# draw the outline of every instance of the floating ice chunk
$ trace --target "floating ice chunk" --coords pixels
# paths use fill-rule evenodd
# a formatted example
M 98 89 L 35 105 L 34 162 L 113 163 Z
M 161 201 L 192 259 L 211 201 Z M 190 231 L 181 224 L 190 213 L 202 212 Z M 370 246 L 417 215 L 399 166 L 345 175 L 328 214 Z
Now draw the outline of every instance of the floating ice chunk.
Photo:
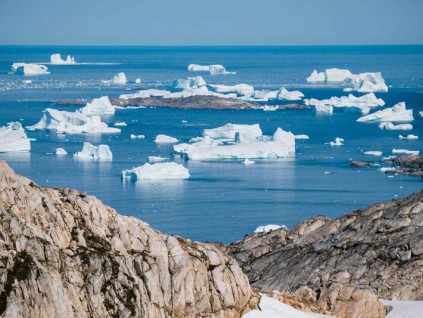
M 131 134 L 130 137 L 132 139 L 145 139 L 145 135 L 139 135 Z
M 278 92 L 277 90 L 273 91 L 265 90 L 255 90 L 253 94 L 250 98 L 250 100 L 255 101 L 267 101 L 276 99 L 277 94 Z
M 259 108 L 262 109 L 264 111 L 275 111 L 279 109 L 279 106 L 275 105 L 277 106 L 273 106 L 265 105 Z
M 250 160 L 247 158 L 245 158 L 245 160 L 243 162 L 244 165 L 251 165 L 255 164 L 255 162 L 251 160 Z
M 23 82 L 22 80 L 23 84 L 32 84 L 32 80 L 23 80 Z
M 409 124 L 402 124 L 394 125 L 393 123 L 389 122 L 383 122 L 379 124 L 379 128 L 381 129 L 392 130 L 411 130 L 413 129 L 413 125 Z
M 416 155 L 420 153 L 419 151 L 413 150 L 399 149 L 395 149 L 395 147 L 392 151 L 393 154 L 408 155 Z
M 110 80 L 101 80 L 101 83 L 104 85 L 123 85 L 127 83 L 127 81 L 126 76 L 124 72 L 119 72 Z
M 146 90 L 141 90 L 135 93 L 131 94 L 123 94 L 118 97 L 122 99 L 142 98 L 161 97 L 163 97 L 170 94 L 171 92 L 166 90 L 152 89 L 148 89 Z
M 51 64 L 60 65 L 66 65 L 77 64 L 73 56 L 67 55 L 66 61 L 62 59 L 60 54 L 52 54 L 50 57 L 50 62 Z
M 311 74 L 306 80 L 309 83 L 318 83 L 325 82 L 326 80 L 326 76 L 324 72 L 317 72 L 317 70 L 314 70 Z
M 295 137 L 295 139 L 301 140 L 299 139 L 306 140 L 310 139 L 311 138 L 307 135 L 303 134 L 300 134 L 298 135 L 293 136 Z
M 277 91 L 276 98 L 276 99 L 283 100 L 287 100 L 291 101 L 300 100 L 303 98 L 304 98 L 304 94 L 302 92 L 298 91 L 288 91 L 286 88 L 282 87 L 281 89 Z
M 16 73 L 17 74 L 26 76 L 45 75 L 50 74 L 50 72 L 48 72 L 48 68 L 44 65 L 37 64 L 23 63 L 13 63 L 12 67 L 12 71 Z
M 382 156 L 382 151 L 367 151 L 363 153 L 366 155 L 381 156 Z
M 122 171 L 122 179 L 139 180 L 148 180 L 171 179 L 186 179 L 190 177 L 189 170 L 182 165 L 172 162 L 166 163 L 159 163 L 151 164 L 147 163 L 141 166 L 128 170 Z
M 364 93 L 375 92 L 387 92 L 388 88 L 380 72 L 372 73 L 362 73 L 355 75 L 353 75 L 345 80 L 344 84 L 349 86 L 353 86 L 352 89 L 353 90 Z
M 56 148 L 55 154 L 58 155 L 66 155 L 68 154 L 64 148 Z
M 167 95 L 163 96 L 163 98 L 185 98 L 193 96 L 214 96 L 222 98 L 235 98 L 238 96 L 235 94 L 222 94 L 214 92 L 209 90 L 207 86 L 201 86 L 203 87 L 189 89 L 177 92 L 174 92 Z
M 381 167 L 383 168 L 379 168 L 378 170 L 384 173 L 387 172 L 395 172 L 397 169 L 394 167 Z
M 399 135 L 400 140 L 401 139 L 404 139 L 415 140 L 419 138 L 418 136 L 411 134 L 409 134 L 406 136 Z
M 339 83 L 339 84 L 343 82 L 348 78 L 349 78 L 353 75 L 349 70 L 345 69 L 330 68 L 332 69 L 327 69 L 323 72 L 318 72 L 315 69 L 307 79 L 308 84 L 309 83 Z
M 319 104 L 315 105 L 312 105 L 312 109 L 315 113 L 332 114 L 333 114 L 333 106 L 329 105 Z
M 263 135 L 261 130 L 259 124 L 249 125 L 243 125 L 227 123 L 226 125 L 211 129 L 205 129 L 203 132 L 203 136 L 207 137 L 224 142 L 236 142 L 247 143 L 255 141 Z
M 286 229 L 288 228 L 284 225 L 279 225 L 270 224 L 263 226 L 259 226 L 255 229 L 254 233 L 265 233 L 276 230 L 283 228 Z
M 80 152 L 75 153 L 73 157 L 78 160 L 85 160 L 106 161 L 110 161 L 114 158 L 113 157 L 112 153 L 108 145 L 103 145 L 95 146 L 90 143 L 84 141 L 83 148 Z
M 153 163 L 163 162 L 169 160 L 169 158 L 165 158 L 158 156 L 149 156 L 148 158 L 148 162 Z
M 84 114 L 89 116 L 98 115 L 113 115 L 115 112 L 115 107 L 111 104 L 109 99 L 106 95 L 102 97 L 93 99 L 92 102 L 88 102 L 84 107 L 80 109 L 80 112 Z
M 304 99 L 305 104 L 310 106 L 313 105 L 329 105 L 335 107 L 344 107 L 349 108 L 351 107 L 360 109 L 362 112 L 368 112 L 372 106 L 373 107 L 384 106 L 385 102 L 381 98 L 377 98 L 374 93 L 370 93 L 359 97 L 357 97 L 351 94 L 347 96 L 337 97 L 332 97 L 329 99 L 320 100 L 314 99 Z
M 214 65 L 205 65 L 191 64 L 189 65 L 188 66 L 188 70 L 194 72 L 208 72 L 211 74 L 215 75 L 219 74 L 223 75 L 230 74 L 236 74 L 236 72 L 228 72 L 223 65 L 216 64 Z
M 342 138 L 336 137 L 335 141 L 333 141 L 329 142 L 329 145 L 332 146 L 340 146 L 344 145 L 344 139 Z
M 136 78 L 135 81 L 136 84 L 140 84 L 141 82 L 141 78 Z
M 207 84 L 204 79 L 200 76 L 195 76 L 197 77 L 189 77 L 186 79 L 178 79 L 174 81 L 173 82 L 171 86 L 176 89 L 181 89 L 185 90 L 202 87 L 202 86 L 206 86 Z
M 229 85 L 225 85 L 222 84 L 218 85 L 210 85 L 210 86 L 215 92 L 225 94 L 230 93 L 234 93 L 238 95 L 239 96 L 252 96 L 254 93 L 254 87 L 250 85 L 246 84 Z
M 15 152 L 29 152 L 31 148 L 30 141 L 26 134 L 24 129 L 21 124 L 22 123 L 16 122 L 12 122 L 4 127 L 0 127 L 0 153 Z
M 406 122 L 414 120 L 413 113 L 412 109 L 407 110 L 406 107 L 405 102 L 401 102 L 390 108 L 387 108 L 370 114 L 357 119 L 358 122 Z
M 420 117 L 423 117 L 423 111 L 420 111 L 419 113 Z
M 59 133 L 75 134 L 84 133 L 92 134 L 111 133 L 120 133 L 120 129 L 109 127 L 106 123 L 102 122 L 100 116 L 88 116 L 78 111 L 73 112 L 61 111 L 49 108 L 45 110 L 40 121 L 35 125 L 27 127 L 28 129 L 37 130 L 47 129 L 51 130 L 55 130 Z
M 155 143 L 160 144 L 168 144 L 177 143 L 178 141 L 179 140 L 173 137 L 161 134 L 158 134 L 155 139 Z
M 123 127 L 127 126 L 127 123 L 125 122 L 118 122 L 114 123 L 114 126 L 119 127 Z

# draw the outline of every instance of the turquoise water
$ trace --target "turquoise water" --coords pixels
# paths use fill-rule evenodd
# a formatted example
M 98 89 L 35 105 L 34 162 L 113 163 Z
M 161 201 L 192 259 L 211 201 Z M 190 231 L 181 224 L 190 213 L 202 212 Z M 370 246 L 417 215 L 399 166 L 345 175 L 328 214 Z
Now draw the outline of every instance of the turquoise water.
M 105 136 L 63 136 L 47 131 L 28 131 L 29 137 L 37 139 L 32 144 L 32 152 L 27 154 L 0 154 L 2 158 L 20 173 L 33 179 L 39 184 L 57 187 L 72 187 L 94 194 L 123 214 L 137 216 L 160 230 L 198 240 L 233 241 L 254 230 L 257 226 L 271 223 L 291 226 L 314 215 L 323 214 L 333 217 L 378 202 L 422 190 L 422 180 L 405 176 L 389 177 L 374 168 L 359 169 L 349 167 L 350 160 L 381 160 L 376 157 L 363 155 L 364 151 L 379 150 L 390 156 L 392 148 L 423 150 L 422 140 L 400 140 L 397 135 L 412 133 L 423 138 L 423 119 L 416 113 L 423 110 L 423 46 L 396 47 L 336 47 L 200 48 L 20 47 L 0 47 L 0 126 L 12 120 L 21 120 L 24 125 L 32 125 L 40 119 L 44 109 L 48 107 L 71 110 L 77 108 L 72 106 L 56 106 L 51 103 L 57 99 L 90 98 L 108 95 L 114 97 L 140 88 L 165 87 L 174 79 L 195 75 L 185 70 L 189 63 L 224 64 L 229 71 L 236 71 L 237 75 L 219 76 L 201 75 L 210 83 L 250 83 L 257 89 L 276 89 L 283 85 L 303 91 L 307 98 L 324 98 L 344 95 L 340 87 L 322 88 L 307 86 L 305 79 L 315 68 L 344 67 L 354 72 L 381 71 L 390 88 L 390 93 L 376 94 L 385 100 L 388 107 L 399 101 L 406 101 L 408 107 L 414 109 L 414 130 L 409 132 L 381 131 L 376 125 L 356 123 L 358 114 L 337 112 L 332 116 L 318 116 L 307 110 L 288 110 L 272 112 L 255 111 L 226 111 L 155 109 L 118 110 L 114 116 L 104 119 L 110 123 L 124 121 L 128 124 L 119 135 Z M 298 134 L 308 134 L 311 140 L 298 140 L 296 158 L 276 160 L 258 160 L 254 166 L 245 166 L 238 161 L 181 162 L 177 157 L 171 160 L 183 163 L 190 171 L 192 178 L 182 181 L 148 182 L 125 182 L 120 179 L 120 171 L 145 163 L 149 155 L 171 156 L 172 146 L 157 146 L 153 141 L 156 134 L 163 133 L 185 141 L 200 134 L 203 129 L 216 127 L 230 122 L 241 124 L 259 123 L 265 134 L 272 134 L 278 126 Z M 32 84 L 22 84 L 23 77 L 8 73 L 13 62 L 47 62 L 51 53 L 73 54 L 78 62 L 107 64 L 91 64 L 71 66 L 49 66 L 52 75 L 32 77 Z M 50 154 L 59 146 L 71 153 L 81 150 L 83 141 L 109 144 L 114 156 L 113 163 L 77 162 L 71 156 L 59 157 Z M 101 87 L 100 80 L 110 78 L 119 71 L 124 71 L 130 81 L 139 76 L 142 80 L 141 86 L 131 83 L 123 87 Z M 345 138 L 345 147 L 331 147 L 324 144 L 339 137 Z M 130 140 L 130 133 L 145 134 L 146 140 Z

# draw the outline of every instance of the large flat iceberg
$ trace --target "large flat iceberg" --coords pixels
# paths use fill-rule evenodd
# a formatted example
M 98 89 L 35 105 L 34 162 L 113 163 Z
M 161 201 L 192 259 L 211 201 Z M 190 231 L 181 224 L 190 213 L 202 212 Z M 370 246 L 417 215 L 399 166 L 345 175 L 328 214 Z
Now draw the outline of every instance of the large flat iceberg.
M 210 129 L 205 129 L 203 132 L 203 136 L 206 137 L 223 142 L 237 142 L 246 143 L 253 142 L 263 135 L 262 131 L 259 124 L 247 125 L 233 124 L 229 123 L 227 124 L 216 128 Z
M 276 99 L 281 100 L 287 100 L 292 101 L 301 100 L 303 97 L 304 99 L 304 94 L 302 92 L 298 91 L 288 91 L 286 88 L 282 87 L 276 94 Z
M 105 161 L 112 161 L 113 157 L 112 153 L 108 145 L 103 145 L 95 146 L 90 143 L 84 141 L 83 148 L 81 151 L 74 154 L 74 159 L 81 160 Z
M 223 75 L 232 74 L 236 74 L 236 72 L 228 72 L 223 65 L 218 64 L 210 65 L 209 65 L 190 64 L 189 66 L 188 64 L 188 70 L 192 72 L 208 72 L 213 75 L 217 75 L 219 74 Z
M 75 58 L 69 55 L 68 55 L 65 60 L 62 59 L 60 54 L 52 54 L 50 57 L 50 62 L 51 64 L 60 65 L 69 65 L 76 64 Z
M 13 122 L 8 124 L 8 125 L 4 127 L 0 127 L 0 153 L 15 152 L 28 152 L 31 148 L 30 144 L 30 140 L 27 136 L 20 122 Z
M 210 85 L 210 86 L 215 92 L 223 94 L 231 93 L 235 93 L 239 96 L 252 96 L 254 93 L 254 87 L 250 85 L 246 84 L 228 85 L 218 84 L 220 85 Z
M 384 109 L 370 114 L 357 119 L 358 122 L 408 122 L 414 120 L 413 113 L 412 109 L 407 110 L 405 102 L 401 102 L 393 106 L 394 107 Z
M 16 73 L 17 74 L 27 76 L 46 75 L 50 74 L 50 73 L 45 65 L 26 63 L 13 63 L 12 66 L 12 71 Z
M 139 180 L 149 180 L 172 179 L 186 179 L 190 177 L 189 170 L 182 165 L 172 162 L 167 162 L 163 163 L 159 163 L 151 164 L 147 163 L 141 166 L 128 170 L 122 170 L 122 179 Z
M 84 108 L 79 109 L 81 113 L 89 116 L 98 115 L 113 115 L 115 112 L 115 107 L 111 104 L 109 99 L 106 95 L 102 97 L 93 99 L 92 102 L 87 103 Z
M 384 100 L 376 97 L 374 93 L 368 93 L 368 94 L 357 97 L 351 94 L 347 95 L 349 96 L 335 97 L 335 96 L 328 99 L 320 100 L 312 98 L 313 99 L 305 99 L 304 101 L 306 105 L 310 106 L 314 106 L 323 105 L 330 106 L 338 108 L 343 107 L 349 107 L 356 108 L 367 111 L 367 108 L 372 107 L 377 107 L 384 106 L 385 104 Z
M 160 144 L 168 144 L 177 143 L 178 141 L 178 139 L 173 137 L 162 134 L 158 134 L 155 139 L 155 143 Z
M 102 122 L 100 116 L 88 116 L 78 111 L 73 112 L 61 111 L 49 108 L 45 110 L 40 121 L 35 125 L 26 127 L 29 129 L 36 130 L 48 129 L 51 130 L 55 130 L 59 133 L 73 134 L 88 133 L 86 134 L 116 133 L 120 133 L 120 129 L 111 127 L 108 127 L 107 123 Z

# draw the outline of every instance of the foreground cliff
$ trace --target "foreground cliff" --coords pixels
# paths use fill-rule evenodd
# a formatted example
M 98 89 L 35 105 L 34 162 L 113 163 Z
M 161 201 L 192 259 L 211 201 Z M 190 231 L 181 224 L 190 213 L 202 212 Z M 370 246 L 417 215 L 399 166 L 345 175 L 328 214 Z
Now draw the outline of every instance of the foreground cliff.
M 213 246 L 189 241 L 160 233 L 138 219 L 119 215 L 116 211 L 104 205 L 97 198 L 69 189 L 55 189 L 39 187 L 29 180 L 14 173 L 5 162 L 0 160 L 0 316 L 5 317 L 202 317 L 239 317 L 252 303 L 252 293 L 247 279 L 234 260 L 224 255 Z

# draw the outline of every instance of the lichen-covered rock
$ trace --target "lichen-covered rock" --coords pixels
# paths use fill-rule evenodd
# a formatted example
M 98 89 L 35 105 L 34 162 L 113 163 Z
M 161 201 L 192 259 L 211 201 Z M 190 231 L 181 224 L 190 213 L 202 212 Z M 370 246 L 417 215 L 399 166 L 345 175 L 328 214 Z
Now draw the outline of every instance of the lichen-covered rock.
M 239 317 L 255 300 L 247 279 L 235 261 L 222 253 L 212 245 L 192 242 L 158 232 L 136 218 L 119 215 L 111 208 L 104 205 L 96 198 L 72 189 L 55 189 L 40 187 L 29 180 L 14 173 L 5 162 L 0 160 L 0 316 L 5 317 L 219 317 Z

